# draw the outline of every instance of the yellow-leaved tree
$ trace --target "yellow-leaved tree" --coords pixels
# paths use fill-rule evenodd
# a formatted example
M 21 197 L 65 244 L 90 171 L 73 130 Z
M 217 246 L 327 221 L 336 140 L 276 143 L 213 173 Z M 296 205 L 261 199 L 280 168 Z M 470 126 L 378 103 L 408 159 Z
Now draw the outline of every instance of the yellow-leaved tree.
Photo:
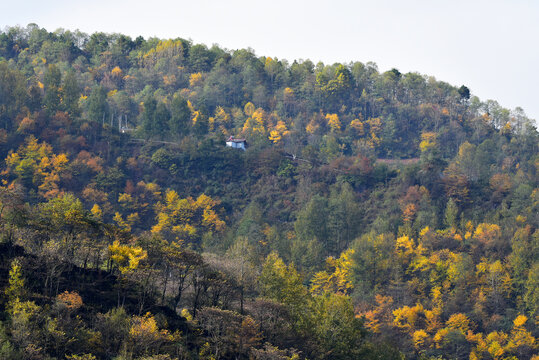
M 68 161 L 67 155 L 62 153 L 57 155 L 53 153 L 51 146 L 45 142 L 39 143 L 35 137 L 31 136 L 26 140 L 26 144 L 20 146 L 17 152 L 10 152 L 6 160 L 9 173 L 15 175 L 20 182 L 27 186 L 37 186 L 40 195 L 47 199 L 51 199 L 55 197 L 60 193 L 59 184 L 62 173 L 66 170 Z
M 137 246 L 123 245 L 117 240 L 113 242 L 113 244 L 109 246 L 110 257 L 114 265 L 117 266 L 118 270 L 123 274 L 136 270 L 138 268 L 140 261 L 144 260 L 147 256 L 147 252 L 140 247 Z
M 229 135 L 229 131 L 232 127 L 232 125 L 233 125 L 231 116 L 225 111 L 223 107 L 219 106 L 218 106 L 215 111 L 214 117 L 214 123 L 224 135 Z
M 132 352 L 139 354 L 149 355 L 156 352 L 160 348 L 162 344 L 168 340 L 173 340 L 174 338 L 169 334 L 167 330 L 159 330 L 157 322 L 152 314 L 148 312 L 143 316 L 133 316 L 131 322 L 131 326 L 129 330 L 129 347 Z
M 219 233 L 223 231 L 225 227 L 224 221 L 220 219 L 216 209 L 221 203 L 202 193 L 196 200 L 190 197 L 183 199 L 172 189 L 166 192 L 164 201 L 160 202 L 156 205 L 156 217 L 157 223 L 152 228 L 153 233 L 160 234 L 166 239 L 190 242 L 196 244 L 201 240 L 204 234 Z
M 341 254 L 339 258 L 336 259 L 332 257 L 326 258 L 326 266 L 327 270 L 319 272 L 315 274 L 311 283 L 311 292 L 315 294 L 321 294 L 325 292 L 329 292 L 345 294 L 349 294 L 353 288 L 352 273 L 352 268 L 354 264 L 352 257 L 354 253 L 354 249 L 348 249 Z
M 354 130 L 358 136 L 364 136 L 365 132 L 364 130 L 364 126 L 363 122 L 359 119 L 353 119 L 350 124 L 350 128 Z
M 341 129 L 341 123 L 337 114 L 326 114 L 326 116 L 325 117 L 331 130 L 331 132 L 339 132 Z
M 200 73 L 194 73 L 190 75 L 189 84 L 190 82 L 190 87 L 193 87 L 201 85 L 203 77 L 202 78 L 202 73 L 198 72 Z
M 266 131 L 265 124 L 267 120 L 266 114 L 264 110 L 260 108 L 253 110 L 255 106 L 251 103 L 248 103 L 245 107 L 245 113 L 249 116 L 245 122 L 242 131 L 245 134 L 251 136 L 263 135 Z M 253 105 L 252 107 L 248 105 Z
M 434 132 L 425 132 L 421 134 L 421 141 L 419 146 L 421 151 L 422 152 L 426 152 L 436 147 L 437 145 L 437 134 Z
M 532 357 L 534 350 L 537 346 L 537 342 L 535 338 L 530 331 L 527 330 L 525 326 L 528 319 L 525 315 L 520 314 L 514 319 L 513 323 L 513 327 L 510 334 L 509 340 L 505 348 L 507 352 L 517 355 L 517 356 L 520 359 Z
M 290 132 L 287 128 L 285 123 L 281 120 L 280 119 L 274 128 L 274 129 L 270 131 L 270 135 L 269 138 L 273 143 L 277 144 L 281 142 L 284 136 L 286 136 L 290 134 Z
M 184 51 L 184 46 L 181 40 L 170 40 L 163 40 L 159 41 L 157 45 L 144 54 L 140 54 L 140 60 L 142 64 L 146 67 L 152 67 L 156 65 L 159 60 L 163 59 L 167 60 L 171 62 L 171 64 L 175 64 L 177 59 L 182 59 Z

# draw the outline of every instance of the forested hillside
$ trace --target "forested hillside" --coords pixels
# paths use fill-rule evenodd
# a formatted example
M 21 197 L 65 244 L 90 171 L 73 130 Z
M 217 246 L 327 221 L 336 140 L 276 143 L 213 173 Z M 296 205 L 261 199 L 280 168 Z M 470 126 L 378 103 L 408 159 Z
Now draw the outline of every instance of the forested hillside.
M 380 72 L 375 63 L 315 64 L 308 60 L 287 61 L 256 55 L 251 49 L 229 50 L 197 44 L 184 39 L 131 38 L 125 35 L 59 30 L 52 32 L 34 25 L 6 28 L 0 35 L 0 359 L 472 359 L 538 359 L 539 313 L 539 133 L 522 109 L 508 110 L 491 100 L 482 103 L 465 85 L 457 87 L 417 73 Z M 224 146 L 230 136 L 247 139 L 247 151 Z

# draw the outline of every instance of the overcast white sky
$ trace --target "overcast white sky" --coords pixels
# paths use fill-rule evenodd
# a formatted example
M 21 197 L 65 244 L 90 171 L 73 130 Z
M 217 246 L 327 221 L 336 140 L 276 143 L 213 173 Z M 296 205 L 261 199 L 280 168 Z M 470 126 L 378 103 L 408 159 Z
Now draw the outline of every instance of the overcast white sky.
M 539 119 L 539 0 L 372 0 L 368 1 L 272 0 L 261 1 L 231 0 L 155 0 L 151 1 L 101 0 L 84 1 L 66 0 L 0 0 L 0 27 L 35 23 L 51 32 L 60 27 L 71 30 L 117 32 L 135 36 L 170 38 L 177 37 L 192 39 L 195 43 L 216 44 L 229 49 L 252 47 L 258 55 L 289 59 L 309 59 L 326 63 L 358 61 L 364 62 L 375 61 L 382 72 L 396 67 L 402 72 L 415 71 L 432 76 L 457 86 L 464 84 L 483 100 L 494 99 L 507 108 L 522 107 L 531 118 Z

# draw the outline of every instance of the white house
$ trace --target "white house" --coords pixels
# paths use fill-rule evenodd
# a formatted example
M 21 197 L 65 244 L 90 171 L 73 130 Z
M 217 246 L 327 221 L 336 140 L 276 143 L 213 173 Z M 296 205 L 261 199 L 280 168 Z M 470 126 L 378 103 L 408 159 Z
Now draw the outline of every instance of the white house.
M 244 150 L 246 150 L 247 145 L 246 140 L 247 139 L 235 139 L 234 136 L 230 136 L 230 137 L 226 142 L 226 146 L 234 148 L 238 148 Z

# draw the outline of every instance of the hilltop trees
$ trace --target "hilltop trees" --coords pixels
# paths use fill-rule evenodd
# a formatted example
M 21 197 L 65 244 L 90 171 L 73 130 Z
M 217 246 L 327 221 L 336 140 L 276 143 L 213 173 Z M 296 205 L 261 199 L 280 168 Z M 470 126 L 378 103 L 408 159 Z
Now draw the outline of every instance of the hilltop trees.
M 48 31 L 34 24 L 0 31 L 0 152 L 5 160 L 0 170 L 0 358 L 134 359 L 217 358 L 261 359 L 444 358 L 495 359 L 533 358 L 537 354 L 538 248 L 539 206 L 537 146 L 538 132 L 521 109 L 507 110 L 494 101 L 481 102 L 465 85 L 459 88 L 421 74 L 379 70 L 374 63 L 325 64 L 302 60 L 291 63 L 243 49 L 233 51 L 180 39 L 132 38 L 119 34 Z M 229 136 L 245 137 L 250 147 L 244 152 L 223 145 Z

